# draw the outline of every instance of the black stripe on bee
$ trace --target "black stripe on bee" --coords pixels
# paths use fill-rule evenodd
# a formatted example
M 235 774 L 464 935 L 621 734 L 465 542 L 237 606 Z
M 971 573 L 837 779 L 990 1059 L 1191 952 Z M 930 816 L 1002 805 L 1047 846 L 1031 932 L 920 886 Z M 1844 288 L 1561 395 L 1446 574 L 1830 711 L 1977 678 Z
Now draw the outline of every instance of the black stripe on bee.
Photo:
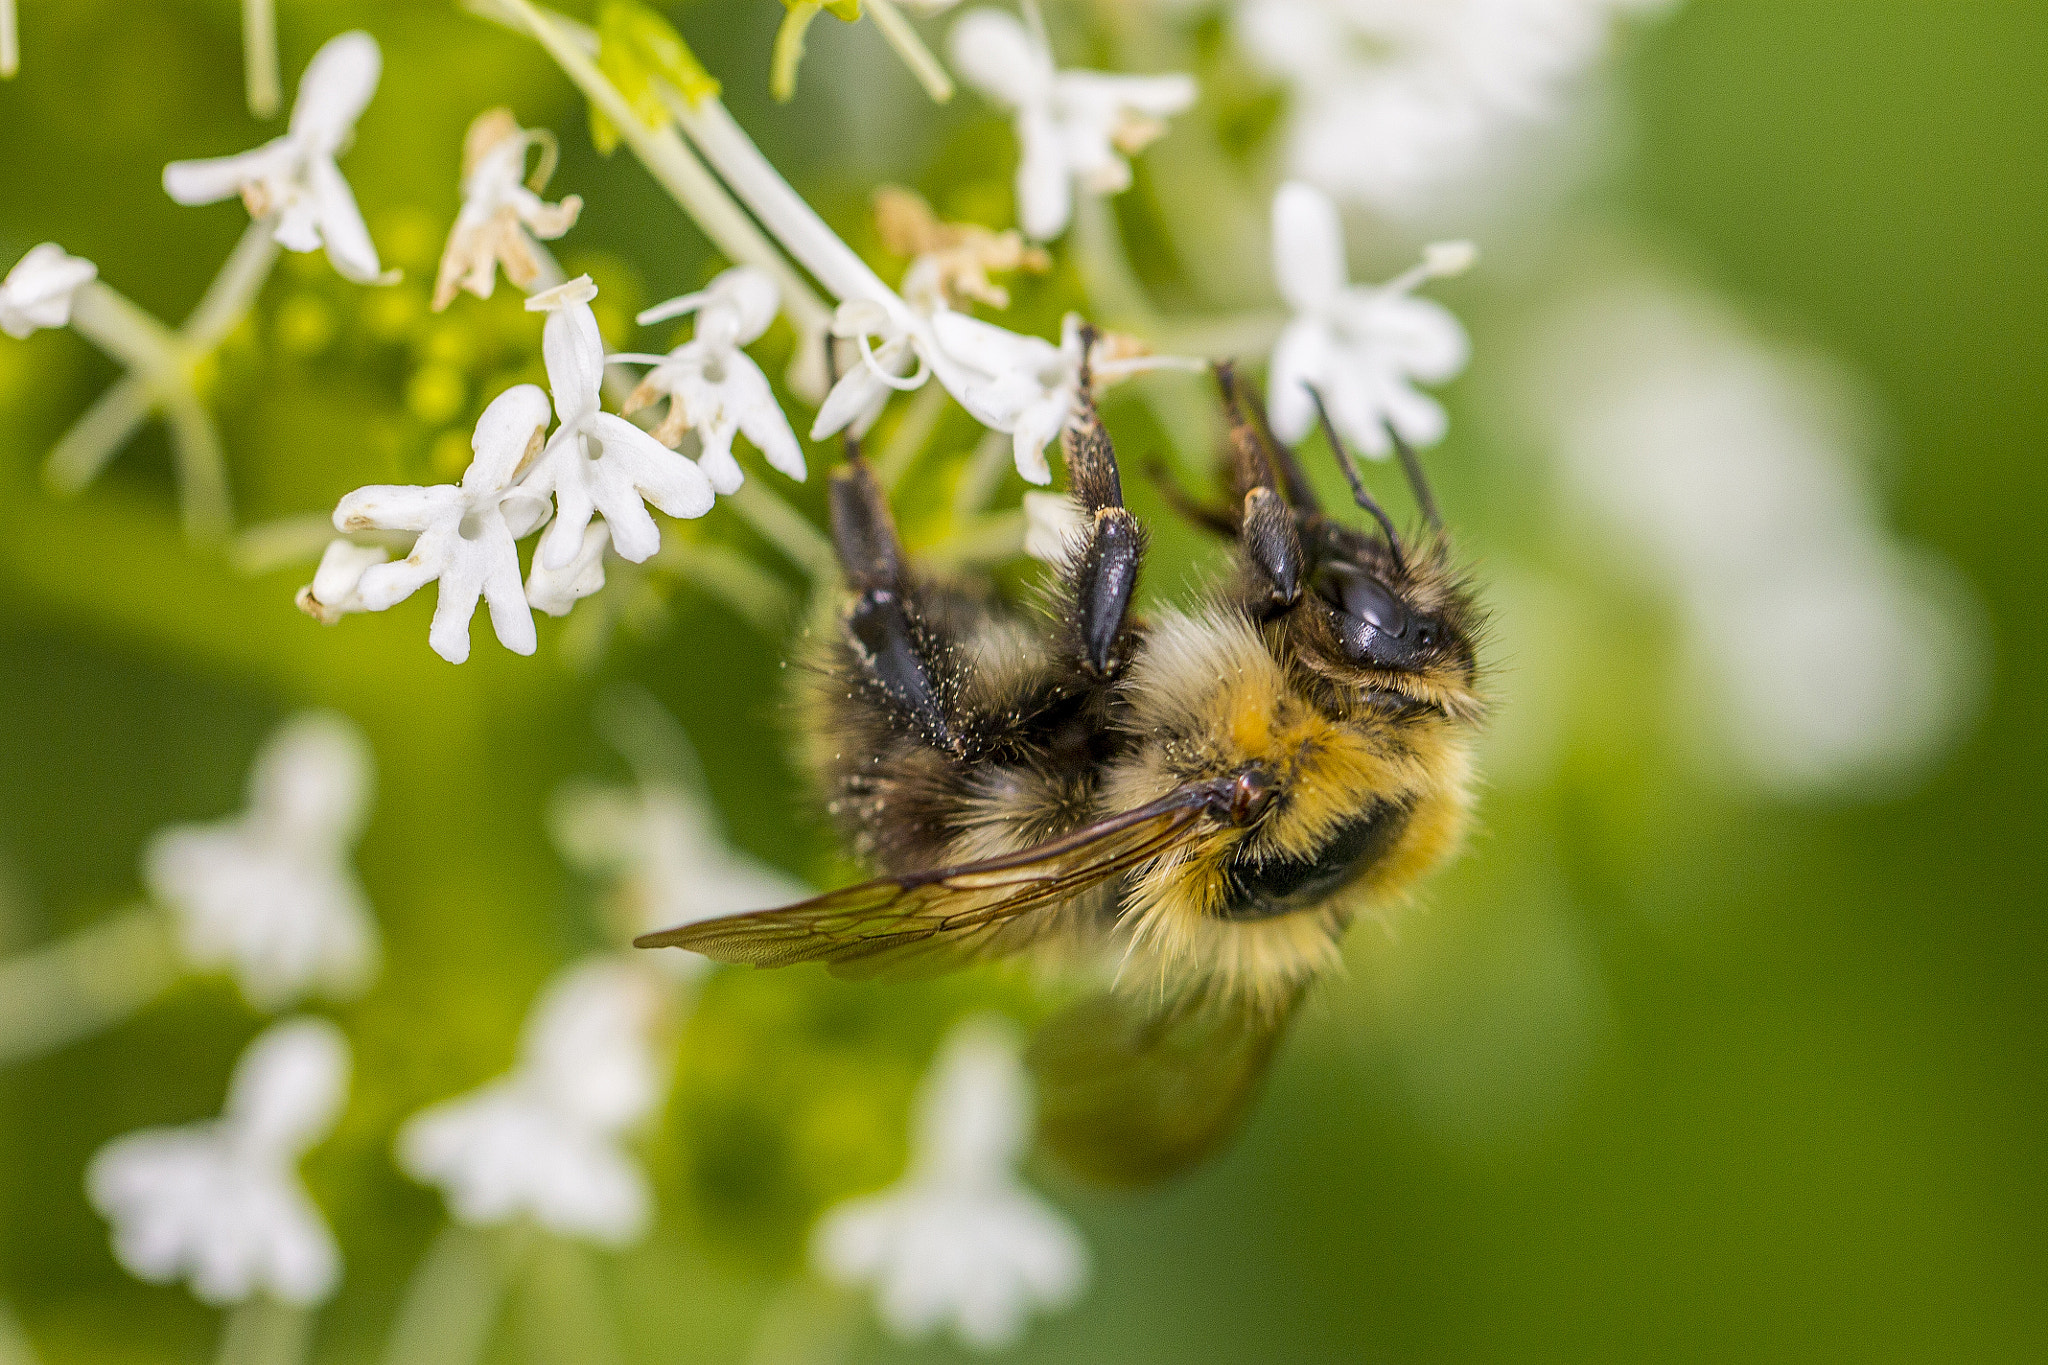
M 1231 862 L 1224 870 L 1228 896 L 1214 912 L 1221 919 L 1241 921 L 1273 918 L 1313 907 L 1327 900 L 1358 874 L 1392 850 L 1409 820 L 1410 806 L 1405 802 L 1380 802 L 1342 824 L 1313 854 L 1300 857 L 1269 857 L 1257 861 Z

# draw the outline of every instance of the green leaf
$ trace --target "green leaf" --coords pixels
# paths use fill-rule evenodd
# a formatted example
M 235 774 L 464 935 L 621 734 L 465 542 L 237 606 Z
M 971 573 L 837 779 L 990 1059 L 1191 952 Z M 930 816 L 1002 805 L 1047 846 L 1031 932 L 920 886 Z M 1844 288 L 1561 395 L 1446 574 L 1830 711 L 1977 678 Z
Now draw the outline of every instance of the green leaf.
M 599 30 L 606 47 L 616 40 L 630 50 L 647 77 L 658 76 L 667 81 L 693 106 L 720 93 L 720 86 L 664 16 L 633 0 L 608 0 L 600 11 Z

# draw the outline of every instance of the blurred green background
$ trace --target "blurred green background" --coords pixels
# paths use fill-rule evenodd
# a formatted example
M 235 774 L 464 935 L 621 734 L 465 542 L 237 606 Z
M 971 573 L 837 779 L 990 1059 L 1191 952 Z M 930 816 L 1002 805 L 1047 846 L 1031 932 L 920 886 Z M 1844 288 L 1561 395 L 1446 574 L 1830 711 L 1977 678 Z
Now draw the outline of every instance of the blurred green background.
M 1699 775 L 1640 718 L 1662 684 L 1655 604 L 1610 584 L 1559 525 L 1517 435 L 1477 400 L 1543 281 L 1446 286 L 1476 345 L 1436 467 L 1445 504 L 1473 553 L 1578 576 L 1603 668 L 1562 713 L 1563 754 L 1539 779 L 1489 788 L 1472 845 L 1393 932 L 1355 931 L 1351 972 L 1299 1029 L 1241 1140 L 1220 1161 L 1157 1195 L 1105 1198 L 1034 1167 L 1039 1185 L 1080 1220 L 1096 1280 L 1078 1309 L 1033 1326 L 1018 1360 L 2043 1359 L 2048 1350 L 2048 956 L 2037 838 L 2048 803 L 2042 460 L 2048 428 L 2048 10 L 2037 4 L 1698 0 L 1631 34 L 1613 69 L 1625 134 L 1554 226 L 1543 260 L 1574 266 L 1581 223 L 1622 224 L 1775 333 L 1826 349 L 1867 381 L 1886 427 L 1883 499 L 1891 528 L 1957 565 L 1983 605 L 1989 680 L 1953 751 L 1903 788 L 1774 802 Z M 611 940 L 597 901 L 547 843 L 545 806 L 564 779 L 626 774 L 590 726 L 591 698 L 616 681 L 652 691 L 688 729 L 734 843 L 813 881 L 846 875 L 783 743 L 782 644 L 685 585 L 619 580 L 520 660 L 486 640 L 456 669 L 425 649 L 426 600 L 322 630 L 292 609 L 304 564 L 252 577 L 177 535 L 165 443 L 152 431 L 78 500 L 54 502 L 35 481 L 42 454 L 114 370 L 70 335 L 0 342 L 0 696 L 0 948 L 19 950 L 89 925 L 136 896 L 136 855 L 154 828 L 236 810 L 250 753 L 282 715 L 315 704 L 354 716 L 377 750 L 379 799 L 358 859 L 386 937 L 386 974 L 370 996 L 337 1012 L 357 1051 L 351 1109 L 307 1174 L 343 1245 L 348 1281 L 318 1326 L 317 1359 L 374 1359 L 401 1286 L 443 1214 L 387 1157 L 403 1116 L 504 1069 L 528 998 L 556 965 Z M 349 290 L 318 260 L 287 260 L 214 379 L 243 524 L 321 512 L 359 483 L 451 478 L 443 436 L 536 363 L 539 327 L 510 290 L 429 321 L 422 291 L 451 215 L 461 129 L 493 103 L 563 135 L 555 186 L 590 204 L 560 254 L 603 284 L 604 321 L 697 284 L 720 263 L 636 163 L 591 152 L 580 102 L 531 46 L 441 4 L 282 3 L 286 88 L 320 40 L 359 25 L 384 44 L 385 82 L 344 162 L 383 252 L 409 272 L 390 300 Z M 888 1180 L 901 1158 L 902 1104 L 947 1013 L 1004 985 L 846 986 L 809 972 L 715 978 L 648 1157 L 664 1202 L 661 1229 L 637 1250 L 588 1258 L 582 1334 L 509 1326 L 542 1359 L 737 1360 L 822 1201 Z M 182 316 L 245 225 L 240 208 L 178 209 L 159 190 L 162 162 L 250 147 L 235 5 L 23 2 L 24 69 L 0 96 L 0 260 L 54 238 L 161 316 Z M 213 1350 L 214 1314 L 120 1272 L 80 1184 L 90 1153 L 120 1132 L 214 1113 L 227 1067 L 260 1024 L 224 983 L 195 982 L 99 1038 L 0 1072 L 0 1290 L 47 1361 L 196 1360 Z M 763 148 L 857 245 L 864 194 L 882 179 L 921 185 L 948 211 L 1004 220 L 1007 134 L 972 96 L 930 115 L 869 34 L 821 31 L 796 104 L 768 104 L 764 65 L 780 6 L 709 0 L 670 8 Z M 1166 527 L 1148 584 L 1175 597 L 1209 550 Z M 731 516 L 677 530 L 741 550 L 796 589 L 801 580 Z M 1021 290 L 1017 316 L 1046 331 L 1074 288 L 1064 273 Z M 858 1328 L 854 1359 L 949 1358 Z M 1198 294 L 1145 255 L 1143 181 L 1127 213 L 1147 278 Z M 1110 407 L 1126 451 L 1157 439 L 1139 403 Z M 819 514 L 817 478 L 790 498 Z

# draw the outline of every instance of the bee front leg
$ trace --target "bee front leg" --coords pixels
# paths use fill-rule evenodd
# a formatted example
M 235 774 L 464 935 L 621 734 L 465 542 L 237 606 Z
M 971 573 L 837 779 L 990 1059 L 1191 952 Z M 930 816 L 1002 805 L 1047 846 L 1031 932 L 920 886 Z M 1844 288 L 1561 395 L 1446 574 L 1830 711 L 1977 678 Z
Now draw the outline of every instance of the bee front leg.
M 1134 638 L 1128 622 L 1129 607 L 1141 567 L 1145 546 L 1144 530 L 1124 504 L 1114 448 L 1093 401 L 1090 355 L 1096 338 L 1092 328 L 1083 333 L 1084 348 L 1077 384 L 1077 420 L 1064 432 L 1063 447 L 1071 494 L 1089 520 L 1084 543 L 1064 566 L 1065 585 L 1071 607 L 1071 649 L 1086 672 L 1101 680 L 1115 675 L 1129 659 Z

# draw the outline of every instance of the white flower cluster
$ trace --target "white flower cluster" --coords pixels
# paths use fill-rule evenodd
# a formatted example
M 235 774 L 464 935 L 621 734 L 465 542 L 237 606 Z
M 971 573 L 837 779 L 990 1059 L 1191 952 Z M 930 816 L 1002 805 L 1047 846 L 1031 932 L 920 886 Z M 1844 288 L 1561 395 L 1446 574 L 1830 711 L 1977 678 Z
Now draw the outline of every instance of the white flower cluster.
M 108 1144 L 95 1156 L 87 1172 L 87 1191 L 95 1208 L 112 1223 L 114 1255 L 135 1276 L 157 1284 L 186 1280 L 197 1297 L 210 1304 L 238 1303 L 260 1293 L 300 1307 L 323 1302 L 340 1283 L 340 1259 L 332 1234 L 308 1196 L 296 1170 L 301 1156 L 330 1132 L 346 1100 L 351 1052 L 339 1029 L 323 1019 L 299 1018 L 275 1025 L 251 1043 L 235 1067 L 223 1116 L 217 1121 L 133 1133 Z
M 365 989 L 378 971 L 379 937 L 366 895 L 348 861 L 367 812 L 373 773 L 369 747 L 353 723 L 335 713 L 305 713 L 290 720 L 265 743 L 250 773 L 248 812 L 225 823 L 171 827 L 155 835 L 143 859 L 143 879 L 154 897 L 174 913 L 185 958 L 199 970 L 229 969 L 252 1006 L 277 1010 L 314 993 L 344 999 Z
M 634 935 L 718 916 L 794 903 L 812 894 L 809 888 L 727 844 L 709 804 L 677 781 L 646 781 L 637 789 L 575 785 L 561 793 L 551 807 L 551 833 L 566 856 L 585 870 L 614 879 L 626 926 Z M 710 960 L 692 952 L 653 954 L 653 964 L 674 974 L 696 976 L 709 969 Z
M 385 564 L 381 551 L 344 542 L 331 544 L 313 583 L 301 593 L 301 607 L 326 622 L 352 610 L 384 611 L 436 579 L 441 587 L 428 642 L 445 660 L 460 664 L 469 656 L 469 621 L 482 598 L 500 642 L 517 653 L 531 654 L 538 645 L 530 607 L 559 615 L 604 583 L 601 559 L 607 544 L 626 561 L 640 563 L 657 553 L 661 535 L 647 505 L 673 517 L 694 518 L 711 510 L 715 488 L 736 489 L 741 475 L 729 452 L 733 429 L 756 433 L 779 468 L 803 478 L 802 457 L 761 375 L 739 347 L 766 327 L 755 306 L 773 287 L 739 266 L 717 279 L 699 304 L 699 337 L 670 356 L 648 383 L 671 394 L 670 427 L 699 431 L 710 471 L 600 405 L 606 356 L 590 301 L 597 291 L 586 275 L 528 299 L 528 309 L 548 312 L 542 343 L 556 425 L 549 435 L 550 394 L 531 384 L 508 389 L 485 408 L 473 435 L 474 460 L 458 484 L 432 487 L 370 486 L 346 495 L 334 511 L 334 525 L 344 533 L 378 530 L 418 533 L 408 557 Z M 550 521 L 523 587 L 516 542 Z
M 1616 15 L 1664 7 L 1667 0 L 1252 0 L 1236 0 L 1233 31 L 1251 57 L 1289 85 L 1288 159 L 1292 173 L 1340 196 L 1401 217 L 1425 212 L 1439 196 L 1493 165 L 1503 141 L 1521 128 L 1553 117 L 1568 86 L 1601 55 Z
M 814 1232 L 811 1257 L 821 1273 L 839 1283 L 872 1285 L 883 1322 L 899 1336 L 918 1340 L 947 1325 L 966 1346 L 993 1351 L 1015 1342 L 1033 1310 L 1058 1311 L 1077 1299 L 1089 1275 L 1086 1248 L 1068 1221 L 1020 1181 L 1015 1168 L 1028 1148 L 1032 1129 L 1032 1098 L 1014 1032 L 1003 1020 L 982 1018 L 959 1025 L 942 1050 L 916 1101 L 910 1167 L 897 1186 L 831 1209 Z
M 523 1216 L 563 1236 L 622 1246 L 640 1237 L 652 1214 L 652 1197 L 645 1175 L 620 1143 L 654 1111 L 663 1093 L 662 1069 L 651 1047 L 661 1005 L 654 978 L 638 963 L 604 956 L 569 967 L 545 989 L 527 1022 L 514 1072 L 462 1097 L 436 1105 L 410 1119 L 397 1138 L 397 1161 L 413 1178 L 442 1188 L 453 1218 L 474 1225 L 499 1225 Z
M 1719 306 L 1656 280 L 1616 283 L 1572 301 L 1539 330 L 1524 371 L 1527 405 L 1556 450 L 1564 487 L 1616 538 L 1617 547 L 1669 587 L 1685 611 L 1693 654 L 1722 720 L 1717 746 L 1742 774 L 1770 788 L 1799 794 L 1897 773 L 1934 754 L 1968 713 L 1975 666 L 1974 610 L 1947 567 L 1890 539 L 1862 465 L 1856 395 L 1827 363 L 1761 342 Z

